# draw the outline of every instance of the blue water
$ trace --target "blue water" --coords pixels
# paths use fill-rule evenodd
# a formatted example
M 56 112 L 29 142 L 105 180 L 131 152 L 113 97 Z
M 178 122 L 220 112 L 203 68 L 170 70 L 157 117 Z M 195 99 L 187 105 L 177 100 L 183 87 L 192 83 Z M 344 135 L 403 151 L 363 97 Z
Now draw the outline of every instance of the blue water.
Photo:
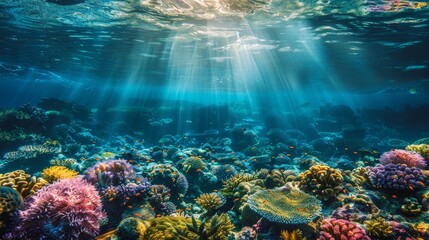
M 286 1 L 282 0 L 243 1 L 223 0 L 202 1 L 190 0 L 50 0 L 1 0 L 0 5 L 0 107 L 2 114 L 9 109 L 18 109 L 25 104 L 40 108 L 47 115 L 57 110 L 62 118 L 37 122 L 40 126 L 20 125 L 0 118 L 0 130 L 4 136 L 14 130 L 22 130 L 21 135 L 32 135 L 31 140 L 19 141 L 1 139 L 0 156 L 26 145 L 42 144 L 47 141 L 59 141 L 64 147 L 81 144 L 80 151 L 65 153 L 65 157 L 80 159 L 95 158 L 105 152 L 114 152 L 116 157 L 123 156 L 118 149 L 112 149 L 116 138 L 124 136 L 136 141 L 145 141 L 145 146 L 130 153 L 161 147 L 167 152 L 167 145 L 160 144 L 161 139 L 175 137 L 179 148 L 194 147 L 203 148 L 204 144 L 221 144 L 219 139 L 231 137 L 236 127 L 254 131 L 260 139 L 258 147 L 276 146 L 277 142 L 270 138 L 269 130 L 297 131 L 303 134 L 304 138 L 292 137 L 286 144 L 316 147 L 315 140 L 329 138 L 345 140 L 340 143 L 335 140 L 335 151 L 319 156 L 328 165 L 346 155 L 353 162 L 364 161 L 357 152 L 374 148 L 381 153 L 429 136 L 429 9 L 427 2 L 412 1 L 360 0 L 355 1 L 323 0 Z M 50 164 L 46 161 L 38 166 L 0 164 L 0 173 L 22 168 L 35 175 Z M 69 125 L 68 134 L 62 135 L 58 131 L 64 124 Z M 186 200 L 190 202 L 199 195 L 197 191 L 191 193 Z M 249 172 L 259 170 L 246 166 L 237 169 Z M 241 152 L 245 149 L 235 148 L 233 141 L 231 151 Z M 301 150 L 292 154 L 291 158 L 301 156 Z M 279 166 L 266 165 L 271 171 Z M 142 159 L 134 158 L 136 162 L 143 163 Z M 349 130 L 353 136 L 348 139 Z

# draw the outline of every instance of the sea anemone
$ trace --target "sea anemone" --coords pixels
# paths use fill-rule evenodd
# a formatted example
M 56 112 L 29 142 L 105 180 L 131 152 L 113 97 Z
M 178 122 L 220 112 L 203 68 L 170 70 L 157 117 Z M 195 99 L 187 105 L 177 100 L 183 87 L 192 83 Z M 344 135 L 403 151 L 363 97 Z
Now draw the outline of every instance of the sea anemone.
M 25 207 L 19 216 L 20 224 L 14 231 L 17 237 L 27 239 L 55 239 L 68 240 L 89 239 L 94 237 L 98 234 L 100 226 L 99 222 L 105 218 L 105 214 L 102 210 L 101 202 L 98 193 L 94 187 L 81 178 L 72 178 L 58 181 L 40 190 L 27 202 Z

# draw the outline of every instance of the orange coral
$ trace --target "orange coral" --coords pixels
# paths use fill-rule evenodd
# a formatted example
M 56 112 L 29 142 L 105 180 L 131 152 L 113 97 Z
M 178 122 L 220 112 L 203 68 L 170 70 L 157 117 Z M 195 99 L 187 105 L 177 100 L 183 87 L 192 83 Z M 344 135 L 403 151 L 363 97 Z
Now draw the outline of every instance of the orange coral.
M 19 192 L 25 198 L 27 198 L 35 193 L 36 191 L 49 184 L 45 179 L 41 178 L 37 178 L 26 173 L 22 170 L 18 170 L 4 174 L 0 174 L 0 186 L 5 186 L 13 188 Z

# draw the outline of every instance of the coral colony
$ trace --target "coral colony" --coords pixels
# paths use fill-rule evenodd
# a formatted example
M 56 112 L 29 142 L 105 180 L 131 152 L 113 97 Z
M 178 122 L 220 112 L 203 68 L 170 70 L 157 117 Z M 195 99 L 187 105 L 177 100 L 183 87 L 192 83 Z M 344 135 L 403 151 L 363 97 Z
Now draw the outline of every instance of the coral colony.
M 13 119 L 15 124 L 2 133 L 0 141 L 9 150 L 4 153 L 0 177 L 0 239 L 53 239 L 57 240 L 88 239 L 237 239 L 241 240 L 262 239 L 315 239 L 326 240 L 407 239 L 429 239 L 429 218 L 428 159 L 429 139 L 420 139 L 399 149 L 388 146 L 382 151 L 365 146 L 365 139 L 357 146 L 344 147 L 345 136 L 321 133 L 310 139 L 298 129 L 288 130 L 273 128 L 262 130 L 263 123 L 253 122 L 245 128 L 238 125 L 222 132 L 210 130 L 207 134 L 163 135 L 149 143 L 142 140 L 140 134 L 119 136 L 104 139 L 95 132 L 84 127 L 84 121 L 67 110 L 56 110 L 54 115 L 51 110 L 26 105 L 20 108 L 0 112 L 0 126 L 4 127 Z M 400 144 L 396 138 L 391 143 Z

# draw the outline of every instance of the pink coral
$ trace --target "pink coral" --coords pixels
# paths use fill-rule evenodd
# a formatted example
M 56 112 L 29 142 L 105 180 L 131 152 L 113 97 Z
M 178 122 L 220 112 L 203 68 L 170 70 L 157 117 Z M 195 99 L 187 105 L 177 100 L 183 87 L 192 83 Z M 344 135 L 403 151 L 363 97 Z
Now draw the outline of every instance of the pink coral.
M 391 164 L 389 163 L 396 164 L 405 164 L 409 167 L 413 167 L 422 168 L 426 167 L 426 163 L 424 159 L 420 154 L 416 152 L 403 150 L 399 149 L 395 149 L 388 152 L 385 152 L 380 158 L 380 162 L 384 165 Z
M 26 205 L 24 209 L 20 214 L 19 219 L 21 220 L 20 224 L 15 231 L 18 238 L 25 239 L 65 239 L 69 240 L 76 239 L 90 239 L 96 236 L 99 232 L 100 225 L 99 221 L 103 220 L 106 216 L 102 210 L 102 206 L 99 195 L 94 186 L 88 183 L 80 177 L 76 178 L 64 179 L 47 186 L 37 192 Z
M 321 227 L 320 234 L 317 240 L 370 240 L 370 238 L 365 232 L 362 228 L 355 223 L 347 220 L 341 219 L 329 218 L 323 220 Z

